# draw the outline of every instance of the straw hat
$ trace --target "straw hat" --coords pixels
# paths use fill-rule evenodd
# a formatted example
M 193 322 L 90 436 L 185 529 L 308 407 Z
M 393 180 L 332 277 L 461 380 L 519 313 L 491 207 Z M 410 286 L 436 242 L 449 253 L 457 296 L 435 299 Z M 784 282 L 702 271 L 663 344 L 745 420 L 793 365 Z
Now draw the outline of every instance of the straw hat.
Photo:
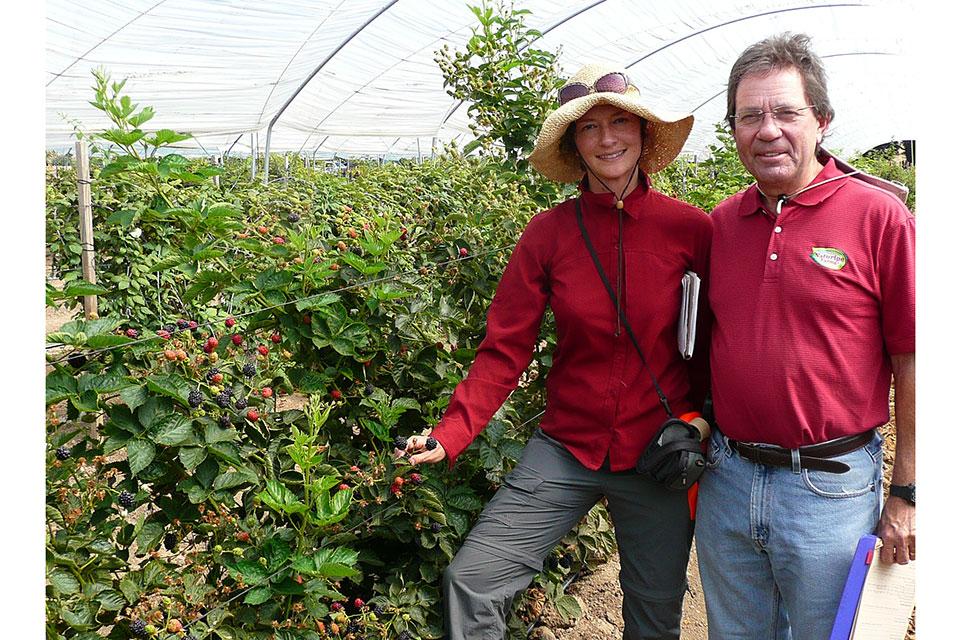
M 578 182 L 585 173 L 579 157 L 574 151 L 562 150 L 559 145 L 568 127 L 592 108 L 600 104 L 610 104 L 639 116 L 648 122 L 645 128 L 639 165 L 646 174 L 651 174 L 669 165 L 679 153 L 692 128 L 694 117 L 658 115 L 642 104 L 639 89 L 631 83 L 623 94 L 611 92 L 597 92 L 592 90 L 588 95 L 573 99 L 554 110 L 546 119 L 539 134 L 533 151 L 528 160 L 537 170 L 550 179 L 562 182 Z M 625 73 L 621 70 L 604 64 L 587 64 L 568 80 L 568 84 L 579 83 L 592 87 L 599 78 L 612 73 Z

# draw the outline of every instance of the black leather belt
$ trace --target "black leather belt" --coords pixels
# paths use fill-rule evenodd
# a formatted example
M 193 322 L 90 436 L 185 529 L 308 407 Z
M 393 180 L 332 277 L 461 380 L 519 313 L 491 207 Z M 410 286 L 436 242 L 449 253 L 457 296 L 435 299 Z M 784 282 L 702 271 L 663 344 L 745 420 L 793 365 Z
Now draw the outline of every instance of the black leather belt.
M 875 430 L 871 429 L 863 433 L 840 438 L 819 444 L 798 448 L 801 468 L 837 473 L 844 473 L 850 469 L 845 463 L 830 459 L 848 453 L 866 445 L 873 439 Z M 772 446 L 756 446 L 729 439 L 730 447 L 743 458 L 760 464 L 792 468 L 793 464 L 791 449 Z

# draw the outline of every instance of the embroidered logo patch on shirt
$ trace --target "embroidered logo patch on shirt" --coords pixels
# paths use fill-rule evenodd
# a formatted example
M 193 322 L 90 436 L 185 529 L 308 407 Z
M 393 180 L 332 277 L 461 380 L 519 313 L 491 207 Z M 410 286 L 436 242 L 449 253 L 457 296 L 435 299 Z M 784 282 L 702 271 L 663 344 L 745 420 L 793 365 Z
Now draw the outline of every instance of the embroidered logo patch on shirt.
M 832 270 L 840 270 L 847 264 L 847 256 L 843 251 L 838 249 L 825 247 L 813 247 L 812 252 L 810 256 L 814 262 L 823 267 Z

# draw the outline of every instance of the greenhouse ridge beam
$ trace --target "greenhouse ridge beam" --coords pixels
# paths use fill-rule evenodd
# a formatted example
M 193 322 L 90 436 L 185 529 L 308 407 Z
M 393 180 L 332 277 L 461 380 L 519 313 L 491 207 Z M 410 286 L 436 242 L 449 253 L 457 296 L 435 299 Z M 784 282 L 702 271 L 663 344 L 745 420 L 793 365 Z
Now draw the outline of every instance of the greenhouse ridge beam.
M 652 56 L 657 53 L 683 41 L 696 36 L 701 35 L 709 31 L 740 22 L 758 18 L 789 12 L 816 9 L 850 7 L 858 7 L 863 8 L 869 6 L 862 3 L 837 3 L 833 4 L 828 4 L 805 6 L 780 9 L 743 16 L 735 19 L 713 25 L 688 34 L 653 50 L 626 66 L 627 69 Z
M 391 0 L 353 32 L 322 61 L 287 100 L 271 120 L 268 126 L 265 147 L 264 172 L 264 184 L 268 183 L 269 169 L 269 155 L 272 131 L 273 127 L 285 110 L 297 96 L 312 80 L 321 69 L 342 49 L 369 25 L 395 4 L 399 0 Z

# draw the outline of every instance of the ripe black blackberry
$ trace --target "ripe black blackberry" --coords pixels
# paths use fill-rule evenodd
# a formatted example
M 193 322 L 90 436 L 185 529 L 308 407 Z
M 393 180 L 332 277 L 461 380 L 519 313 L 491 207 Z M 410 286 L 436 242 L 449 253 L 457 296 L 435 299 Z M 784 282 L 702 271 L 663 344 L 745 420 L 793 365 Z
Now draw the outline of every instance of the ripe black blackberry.
M 78 353 L 73 353 L 66 359 L 69 365 L 74 368 L 79 368 L 86 364 L 87 360 L 86 356 L 82 354 Z
M 225 429 L 232 426 L 232 420 L 229 414 L 222 414 L 218 419 L 218 423 L 220 427 Z
M 231 399 L 229 394 L 224 391 L 218 394 L 215 398 L 216 403 L 219 407 L 223 408 L 227 408 L 229 406 Z
M 426 439 L 425 448 L 430 451 L 434 450 L 438 444 L 437 440 L 431 436 Z
M 144 621 L 138 619 L 133 621 L 130 625 L 130 631 L 133 635 L 141 637 L 146 635 L 146 625 Z
M 188 321 L 184 319 L 177 319 L 176 324 L 177 328 L 182 330 L 185 329 L 189 328 L 189 321 Z
M 213 367 L 207 372 L 205 377 L 208 382 L 212 382 L 213 377 L 220 372 L 219 368 L 215 367 Z
M 195 408 L 201 406 L 203 399 L 203 395 L 199 390 L 195 389 L 191 390 L 188 396 L 188 403 L 191 407 Z
M 235 402 L 235 406 L 237 410 L 242 410 L 246 408 L 248 403 L 246 397 L 239 397 Z
M 247 363 L 242 367 L 242 372 L 245 377 L 251 377 L 255 375 L 257 370 L 255 365 L 252 363 Z
M 439 533 L 442 529 L 442 527 L 441 523 L 437 522 L 433 522 L 431 525 L 431 531 L 435 533 Z
M 57 448 L 55 454 L 57 459 L 63 461 L 69 459 L 71 456 L 71 449 L 65 446 L 61 446 Z
M 378 617 L 383 615 L 384 611 L 383 607 L 379 604 L 375 604 L 372 609 L 372 612 Z
M 404 631 L 399 634 L 398 639 L 399 640 L 411 640 L 411 636 L 410 635 L 407 631 Z
M 287 215 L 287 220 L 292 223 L 296 223 L 300 221 L 301 217 L 299 214 L 295 213 L 291 213 Z
M 168 532 L 164 535 L 163 542 L 163 547 L 169 551 L 173 551 L 176 547 L 178 543 L 178 538 L 176 534 L 172 532 Z
M 168 323 L 168 324 L 163 325 L 163 329 L 172 334 L 176 333 L 177 329 L 176 325 L 172 323 Z
M 403 450 L 407 448 L 407 438 L 401 436 L 397 436 L 394 440 L 393 444 L 395 448 Z
M 126 509 L 129 509 L 133 507 L 135 503 L 135 495 L 127 491 L 122 491 L 118 497 L 118 501 L 119 505 Z
M 364 388 L 363 393 L 364 396 L 369 396 L 373 394 L 374 392 L 374 387 L 371 383 L 367 383 Z

